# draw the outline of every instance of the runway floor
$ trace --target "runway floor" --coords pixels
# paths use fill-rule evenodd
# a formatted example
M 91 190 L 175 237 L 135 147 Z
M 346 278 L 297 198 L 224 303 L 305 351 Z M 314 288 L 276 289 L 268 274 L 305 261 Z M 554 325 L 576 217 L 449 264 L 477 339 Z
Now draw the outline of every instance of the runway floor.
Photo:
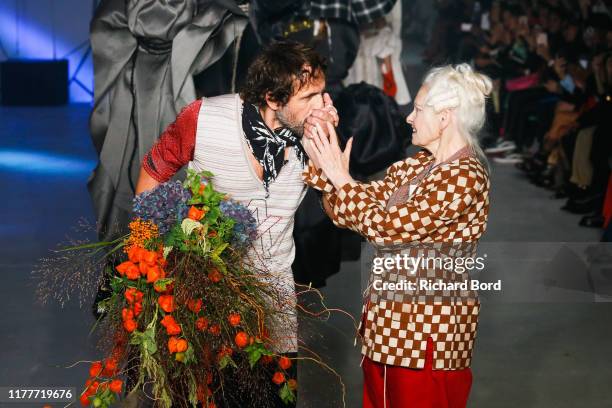
M 86 378 L 87 366 L 81 365 L 71 369 L 63 368 L 76 361 L 92 359 L 98 356 L 88 334 L 93 322 L 88 303 L 81 309 L 75 300 L 62 309 L 55 305 L 42 306 L 37 303 L 31 273 L 34 263 L 66 236 L 81 217 L 92 219 L 92 208 L 86 188 L 87 178 L 96 161 L 87 130 L 88 104 L 55 108 L 0 108 L 0 191 L 4 197 L 0 202 L 0 265 L 2 280 L 0 296 L 3 302 L 0 314 L 0 386 L 70 386 L 79 389 Z M 609 391 L 612 374 L 612 303 L 578 302 L 560 300 L 553 302 L 491 302 L 483 306 L 473 364 L 474 380 L 469 406 L 477 408 L 554 408 L 603 408 L 612 406 L 612 395 Z M 558 210 L 562 202 L 549 199 L 549 193 L 531 185 L 512 167 L 493 166 L 491 204 L 488 230 L 483 242 L 496 244 L 565 241 L 598 241 L 600 232 L 577 227 L 578 217 Z M 346 407 L 359 407 L 361 399 L 360 351 L 353 344 L 353 333 L 349 318 L 335 315 L 327 322 L 301 325 L 309 346 L 321 353 L 340 374 L 346 389 Z M 300 368 L 300 407 L 340 407 L 339 384 L 332 375 L 310 366 Z M 328 306 L 341 308 L 357 316 L 360 309 L 360 267 L 358 262 L 347 262 L 322 291 Z

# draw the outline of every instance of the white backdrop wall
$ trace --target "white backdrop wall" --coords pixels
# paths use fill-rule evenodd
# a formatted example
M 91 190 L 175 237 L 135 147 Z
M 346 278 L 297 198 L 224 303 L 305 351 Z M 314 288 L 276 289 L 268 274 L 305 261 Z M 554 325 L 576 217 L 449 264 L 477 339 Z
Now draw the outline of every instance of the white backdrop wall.
M 65 58 L 69 60 L 69 76 L 70 80 L 69 93 L 71 102 L 91 102 L 93 89 L 93 70 L 91 57 L 89 49 L 89 24 L 92 16 L 94 5 L 94 0 L 0 0 L 0 60 L 13 59 L 60 59 Z

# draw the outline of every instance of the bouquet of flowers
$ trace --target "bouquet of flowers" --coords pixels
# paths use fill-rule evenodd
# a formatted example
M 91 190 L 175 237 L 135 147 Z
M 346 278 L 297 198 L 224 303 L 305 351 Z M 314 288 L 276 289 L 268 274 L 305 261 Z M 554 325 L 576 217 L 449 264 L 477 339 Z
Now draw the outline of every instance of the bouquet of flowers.
M 250 395 L 252 406 L 257 406 L 256 399 L 273 389 L 286 404 L 295 401 L 296 380 L 290 377 L 291 359 L 275 353 L 275 342 L 269 335 L 269 323 L 280 311 L 271 305 L 289 302 L 283 289 L 274 285 L 272 279 L 265 279 L 266 271 L 258 270 L 245 262 L 245 256 L 257 234 L 255 220 L 247 208 L 214 189 L 210 173 L 189 171 L 185 182 L 168 182 L 135 198 L 134 205 L 135 219 L 129 224 L 129 235 L 108 244 L 107 254 L 120 254 L 112 268 L 107 268 L 111 296 L 97 304 L 104 312 L 103 322 L 109 346 L 106 358 L 92 363 L 80 402 L 84 405 L 107 407 L 116 402 L 125 387 L 120 377 L 129 372 L 133 390 L 148 384 L 156 404 L 163 407 L 192 406 L 214 407 L 237 390 Z M 99 248 L 100 243 L 79 246 L 75 249 Z

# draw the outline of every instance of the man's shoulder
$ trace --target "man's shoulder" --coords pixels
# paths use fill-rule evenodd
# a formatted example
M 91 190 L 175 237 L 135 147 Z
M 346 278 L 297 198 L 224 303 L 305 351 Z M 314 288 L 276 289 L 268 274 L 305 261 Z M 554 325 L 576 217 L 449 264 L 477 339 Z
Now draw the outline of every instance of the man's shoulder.
M 230 103 L 234 103 L 239 96 L 237 93 L 230 93 L 232 94 L 227 94 L 219 95 L 211 97 L 203 97 L 197 100 L 198 101 L 204 106 L 205 106 L 209 104 Z
M 240 99 L 238 94 L 226 94 L 210 97 L 203 97 L 195 101 L 200 103 L 201 107 L 198 109 L 200 113 L 205 115 L 213 112 L 234 111 L 240 107 Z

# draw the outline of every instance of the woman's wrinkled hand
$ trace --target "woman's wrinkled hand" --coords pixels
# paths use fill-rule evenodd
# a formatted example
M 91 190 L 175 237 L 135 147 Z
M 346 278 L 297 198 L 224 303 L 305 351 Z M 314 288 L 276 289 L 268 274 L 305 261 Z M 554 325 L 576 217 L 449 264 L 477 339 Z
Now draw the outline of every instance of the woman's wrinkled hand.
M 324 130 L 320 124 L 316 124 L 312 139 L 305 139 L 303 143 L 307 154 L 312 161 L 315 167 L 322 170 L 333 185 L 338 189 L 344 185 L 354 181 L 349 173 L 350 155 L 353 139 L 350 138 L 344 150 L 340 150 L 337 133 L 331 123 L 326 122 L 327 129 Z M 325 136 L 329 134 L 329 139 Z

